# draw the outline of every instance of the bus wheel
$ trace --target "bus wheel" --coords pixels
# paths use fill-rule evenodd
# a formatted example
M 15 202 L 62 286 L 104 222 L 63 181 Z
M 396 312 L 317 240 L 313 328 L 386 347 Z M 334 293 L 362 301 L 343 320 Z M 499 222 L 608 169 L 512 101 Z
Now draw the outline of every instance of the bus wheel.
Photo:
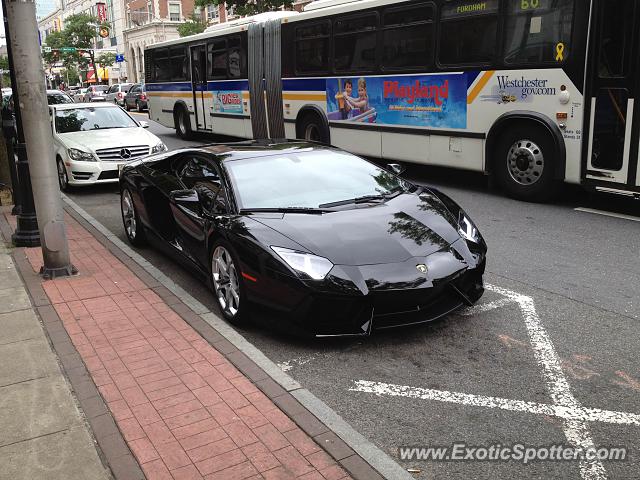
M 193 134 L 191 128 L 190 119 L 189 114 L 184 107 L 179 107 L 174 114 L 174 123 L 177 135 L 181 138 L 187 140 L 192 138 Z
M 492 173 L 496 175 L 496 179 L 506 193 L 513 198 L 526 201 L 541 202 L 550 200 L 557 194 L 560 184 L 554 177 L 554 172 L 557 160 L 557 154 L 552 139 L 544 130 L 536 126 L 528 125 L 509 128 L 499 139 L 494 153 Z
M 300 122 L 298 128 L 298 137 L 305 140 L 329 144 L 329 134 L 326 126 L 321 120 L 317 114 L 310 113 L 304 116 Z

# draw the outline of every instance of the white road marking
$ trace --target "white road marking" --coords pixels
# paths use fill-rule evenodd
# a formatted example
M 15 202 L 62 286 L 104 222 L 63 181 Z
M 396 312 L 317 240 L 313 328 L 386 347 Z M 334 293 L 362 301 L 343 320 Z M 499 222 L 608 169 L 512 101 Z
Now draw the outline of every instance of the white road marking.
M 500 308 L 508 304 L 516 302 L 515 300 L 508 298 L 504 298 L 487 303 L 479 304 L 460 311 L 459 314 L 465 316 L 470 316 L 475 315 Z
M 318 355 L 313 353 L 312 355 L 300 357 L 278 363 L 277 365 L 281 370 L 285 372 L 289 371 L 298 365 L 303 365 L 312 361 L 316 359 Z
M 348 389 L 352 391 L 370 393 L 380 396 L 389 396 L 413 398 L 489 408 L 497 408 L 510 411 L 552 416 L 567 420 L 640 426 L 640 414 L 581 407 L 570 407 L 487 396 L 398 385 L 371 381 L 360 380 L 355 382 L 355 387 Z
M 495 292 L 518 302 L 523 316 L 533 350 L 538 364 L 542 369 L 546 384 L 554 405 L 576 410 L 583 408 L 572 393 L 568 382 L 561 368 L 560 361 L 552 342 L 541 322 L 538 315 L 532 298 L 503 288 L 491 285 L 486 285 L 487 290 Z M 563 429 L 567 440 L 576 447 L 580 447 L 586 450 L 596 447 L 589 431 L 587 423 L 583 420 L 571 419 L 564 419 Z M 607 474 L 601 461 L 596 459 L 591 460 L 581 459 L 580 464 L 581 475 L 584 480 L 598 480 L 607 478 Z
M 606 216 L 633 221 L 640 222 L 640 217 L 633 216 L 624 214 L 599 210 L 583 207 L 573 209 L 576 211 Z

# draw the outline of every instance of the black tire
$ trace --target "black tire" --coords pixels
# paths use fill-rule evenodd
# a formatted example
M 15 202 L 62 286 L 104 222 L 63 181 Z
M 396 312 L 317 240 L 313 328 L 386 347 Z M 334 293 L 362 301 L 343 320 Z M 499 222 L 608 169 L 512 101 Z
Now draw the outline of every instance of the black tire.
M 329 130 L 318 114 L 314 113 L 307 113 L 300 120 L 297 128 L 298 138 L 309 141 L 313 141 L 326 144 L 329 144 L 330 140 Z
M 128 103 L 125 99 L 124 106 L 125 110 L 128 112 L 132 109 L 130 108 Z
M 58 181 L 61 192 L 68 192 L 70 188 L 69 184 L 68 175 L 65 165 L 61 158 L 57 156 L 56 160 L 56 164 L 58 175 Z
M 174 124 L 176 131 L 177 135 L 181 138 L 185 140 L 189 140 L 193 138 L 193 133 L 191 129 L 190 117 L 188 111 L 184 107 L 180 106 L 175 110 L 174 115 Z
M 141 106 L 140 102 L 137 99 L 136 102 L 136 108 L 137 112 L 142 113 L 144 112 L 144 110 Z
M 147 244 L 146 234 L 133 201 L 133 196 L 128 188 L 126 187 L 121 190 L 121 212 L 125 234 L 129 242 L 134 246 L 139 247 Z M 130 211 L 124 212 L 128 207 L 126 205 L 127 195 L 130 202 Z M 127 223 L 133 220 L 133 230 L 130 223 Z
M 240 264 L 236 252 L 230 244 L 221 240 L 215 243 L 212 247 L 209 259 L 209 265 L 210 279 L 214 296 L 218 304 L 220 311 L 225 319 L 230 323 L 239 326 L 247 323 L 249 315 L 249 307 L 247 299 L 246 289 L 240 269 Z M 237 305 L 227 305 L 223 297 L 229 298 L 216 285 L 224 283 L 216 279 L 214 261 L 219 249 L 223 249 L 227 254 L 229 259 L 232 263 L 235 274 L 238 298 Z M 233 282 L 229 281 L 229 286 L 232 286 Z M 234 306 L 237 306 L 234 313 Z
M 497 141 L 492 160 L 492 173 L 502 189 L 508 196 L 520 200 L 532 202 L 545 202 L 551 200 L 557 195 L 561 182 L 555 178 L 555 171 L 559 160 L 557 150 L 551 136 L 543 127 L 529 123 L 521 123 L 512 127 L 507 128 Z

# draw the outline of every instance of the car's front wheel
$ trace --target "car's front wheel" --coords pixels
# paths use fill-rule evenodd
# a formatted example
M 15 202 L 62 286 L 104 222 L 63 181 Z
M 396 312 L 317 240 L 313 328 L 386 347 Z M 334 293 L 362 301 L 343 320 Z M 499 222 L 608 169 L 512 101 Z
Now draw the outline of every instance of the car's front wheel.
M 239 325 L 246 321 L 248 307 L 242 278 L 237 258 L 231 247 L 226 243 L 220 242 L 213 246 L 211 256 L 211 279 L 215 296 L 221 311 L 225 319 L 231 323 Z
M 68 174 L 64 163 L 59 156 L 57 159 L 57 170 L 59 186 L 61 191 L 66 192 L 69 190 L 69 185 Z
M 133 201 L 132 195 L 129 189 L 125 187 L 121 192 L 121 209 L 123 224 L 128 241 L 135 246 L 141 246 L 146 244 L 146 238 L 144 228 L 140 220 Z

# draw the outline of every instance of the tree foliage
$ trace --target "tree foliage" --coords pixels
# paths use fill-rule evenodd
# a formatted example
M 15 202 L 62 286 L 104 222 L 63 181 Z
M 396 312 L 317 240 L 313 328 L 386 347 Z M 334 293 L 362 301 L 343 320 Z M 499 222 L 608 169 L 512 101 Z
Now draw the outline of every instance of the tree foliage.
M 194 12 L 188 20 L 178 26 L 177 30 L 180 37 L 184 37 L 194 35 L 203 32 L 207 26 L 206 22 L 205 22 Z
M 293 4 L 293 0 L 226 0 L 226 6 L 229 9 L 233 8 L 234 13 L 241 16 L 250 15 L 264 12 L 280 10 L 283 6 L 286 9 L 290 9 Z M 204 7 L 208 5 L 215 5 L 217 6 L 225 2 L 224 0 L 196 0 L 195 3 L 197 6 Z
M 42 53 L 45 62 L 50 68 L 56 64 L 61 63 L 66 69 L 76 68 L 82 71 L 86 71 L 89 64 L 94 65 L 97 61 L 94 56 L 93 47 L 97 28 L 107 24 L 100 24 L 95 16 L 85 14 L 76 14 L 66 18 L 64 22 L 64 28 L 59 32 L 53 32 L 46 36 L 46 45 L 55 51 Z M 69 52 L 62 52 L 58 50 L 63 47 L 75 47 L 77 51 Z M 115 61 L 115 57 L 112 53 L 103 55 L 113 55 L 113 60 L 105 65 L 112 65 Z
M 101 54 L 96 58 L 96 62 L 102 66 L 103 67 L 107 67 L 111 66 L 115 63 L 116 59 L 116 55 L 114 53 L 110 52 L 106 52 Z

